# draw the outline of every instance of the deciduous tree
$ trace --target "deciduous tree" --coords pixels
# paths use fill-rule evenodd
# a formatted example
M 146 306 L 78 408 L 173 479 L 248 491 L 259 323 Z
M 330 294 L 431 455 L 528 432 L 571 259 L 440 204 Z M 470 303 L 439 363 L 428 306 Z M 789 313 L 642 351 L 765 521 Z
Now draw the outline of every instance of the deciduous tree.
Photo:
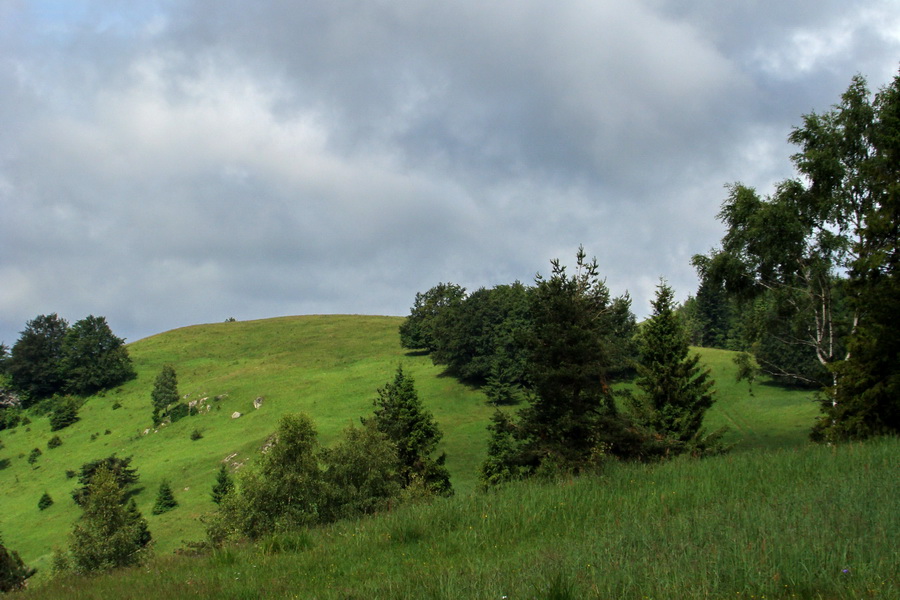
M 105 318 L 91 315 L 75 323 L 66 333 L 62 345 L 61 368 L 64 374 L 66 387 L 69 392 L 84 396 L 114 387 L 132 378 L 136 375 L 123 340 L 113 334 Z
M 28 322 L 13 347 L 6 366 L 15 388 L 23 394 L 22 400 L 25 407 L 61 391 L 64 387 L 65 377 L 60 365 L 63 351 L 63 343 L 68 327 L 67 321 L 54 313 L 49 315 L 40 315 Z

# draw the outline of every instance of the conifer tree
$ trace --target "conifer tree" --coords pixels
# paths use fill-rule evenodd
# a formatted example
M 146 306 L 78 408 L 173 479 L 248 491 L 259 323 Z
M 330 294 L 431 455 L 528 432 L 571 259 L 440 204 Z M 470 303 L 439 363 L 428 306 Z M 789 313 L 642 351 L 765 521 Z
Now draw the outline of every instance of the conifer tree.
M 154 506 L 151 514 L 158 515 L 173 509 L 178 505 L 168 481 L 163 480 L 160 485 Z
M 118 484 L 114 474 L 104 465 L 100 465 L 88 486 L 90 490 L 81 519 L 73 528 L 70 550 L 73 567 L 77 572 L 93 572 L 137 564 L 141 559 L 146 543 L 146 524 L 137 512 L 133 513 L 124 503 L 125 492 Z
M 221 504 L 226 496 L 234 490 L 234 483 L 228 471 L 227 466 L 223 463 L 221 465 L 217 475 L 215 484 L 213 486 L 211 494 L 212 499 L 215 504 Z
M 373 418 L 376 427 L 396 445 L 401 468 L 401 476 L 405 487 L 417 480 L 422 482 L 432 492 L 441 495 L 453 494 L 448 472 L 444 466 L 445 456 L 432 457 L 442 436 L 432 414 L 425 408 L 416 391 L 413 378 L 403 371 L 402 365 L 398 365 L 394 380 L 377 390 L 378 397 L 373 401 L 376 407 Z
M 37 571 L 26 566 L 16 551 L 8 549 L 4 544 L 2 539 L 0 539 L 0 592 L 5 593 L 24 587 L 26 580 Z
M 713 383 L 709 370 L 699 367 L 699 354 L 690 354 L 684 322 L 676 311 L 673 289 L 662 282 L 658 287 L 651 318 L 644 324 L 639 337 L 640 361 L 636 383 L 640 391 L 632 403 L 636 419 L 654 432 L 662 444 L 664 452 L 678 453 L 686 450 L 701 451 L 719 437 L 703 438 L 702 425 L 705 412 L 713 403 Z
M 521 455 L 521 449 L 515 436 L 517 427 L 505 413 L 497 408 L 491 418 L 491 423 L 488 427 L 489 436 L 487 457 L 481 468 L 480 479 L 484 486 L 494 485 L 520 478 L 522 469 L 518 463 Z
M 166 364 L 158 375 L 155 381 L 151 396 L 153 411 L 153 422 L 158 425 L 161 421 L 162 417 L 167 411 L 170 405 L 177 404 L 179 400 L 179 396 L 177 384 L 177 376 L 174 367 Z

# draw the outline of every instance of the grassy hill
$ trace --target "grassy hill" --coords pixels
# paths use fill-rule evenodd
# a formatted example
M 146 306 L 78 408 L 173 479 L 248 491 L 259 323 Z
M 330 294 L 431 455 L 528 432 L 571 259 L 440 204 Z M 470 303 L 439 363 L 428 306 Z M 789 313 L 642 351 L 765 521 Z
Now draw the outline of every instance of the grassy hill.
M 208 495 L 219 465 L 227 456 L 233 465 L 253 458 L 283 413 L 306 412 L 316 421 L 323 444 L 329 445 L 343 428 L 371 412 L 376 389 L 390 380 L 399 362 L 413 375 L 420 395 L 445 432 L 442 445 L 458 496 L 469 496 L 477 481 L 477 470 L 486 450 L 486 425 L 492 410 L 481 393 L 447 376 L 425 356 L 408 353 L 400 347 L 397 331 L 401 318 L 358 316 L 307 316 L 195 326 L 167 332 L 128 345 L 139 377 L 118 389 L 89 399 L 80 411 L 81 421 L 59 432 L 64 444 L 52 450 L 46 446 L 51 434 L 47 417 L 34 418 L 29 425 L 0 433 L 0 458 L 9 460 L 0 477 L 4 492 L 0 534 L 28 563 L 46 572 L 53 546 L 63 546 L 79 511 L 69 496 L 77 481 L 67 477 L 66 470 L 77 471 L 83 463 L 113 454 L 131 456 L 140 476 L 137 504 L 149 522 L 159 555 L 169 554 L 185 540 L 200 539 L 203 534 L 198 517 L 214 507 Z M 781 448 L 803 445 L 817 410 L 808 392 L 787 390 L 764 384 L 756 386 L 752 397 L 744 384 L 735 384 L 730 352 L 702 349 L 702 356 L 718 382 L 717 403 L 709 414 L 709 428 L 728 424 L 737 451 L 758 448 Z M 150 396 L 154 378 L 166 363 L 176 366 L 181 394 L 210 408 L 168 427 L 152 430 Z M 170 480 L 180 507 L 157 517 L 150 514 L 159 484 L 164 478 Z M 56 502 L 43 512 L 36 507 L 45 490 Z M 43 453 L 32 467 L 26 458 L 34 447 Z M 252 407 L 256 397 L 264 400 L 259 410 Z M 199 440 L 190 439 L 195 429 L 203 435 Z

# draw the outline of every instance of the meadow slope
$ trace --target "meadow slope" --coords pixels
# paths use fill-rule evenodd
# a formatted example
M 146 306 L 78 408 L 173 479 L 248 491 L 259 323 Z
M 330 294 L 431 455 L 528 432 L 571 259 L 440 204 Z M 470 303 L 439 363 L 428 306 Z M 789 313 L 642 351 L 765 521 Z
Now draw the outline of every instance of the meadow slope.
M 198 517 L 214 508 L 208 494 L 219 465 L 226 457 L 233 466 L 252 460 L 284 413 L 307 412 L 316 422 L 322 443 L 328 446 L 346 426 L 371 412 L 376 390 L 390 380 L 400 362 L 415 378 L 420 397 L 435 416 L 445 435 L 440 450 L 445 452 L 457 495 L 469 495 L 477 484 L 477 470 L 486 449 L 486 425 L 492 410 L 482 393 L 446 375 L 426 356 L 401 349 L 397 329 L 403 319 L 394 317 L 328 315 L 293 317 L 192 326 L 167 332 L 132 343 L 128 347 L 139 377 L 114 390 L 88 399 L 80 412 L 80 421 L 59 432 L 64 444 L 52 450 L 46 446 L 51 434 L 47 417 L 32 417 L 32 423 L 0 433 L 0 461 L 6 460 L 0 475 L 4 493 L 0 532 L 8 544 L 45 575 L 53 547 L 67 545 L 67 536 L 79 512 L 69 495 L 77 482 L 66 475 L 88 461 L 114 454 L 131 457 L 140 477 L 135 497 L 155 537 L 157 554 L 163 555 L 204 534 Z M 745 384 L 735 384 L 730 352 L 700 349 L 701 355 L 717 380 L 717 403 L 708 416 L 709 429 L 727 424 L 735 450 L 806 445 L 806 435 L 817 411 L 808 392 L 786 390 L 765 384 L 755 386 L 751 396 Z M 180 392 L 188 400 L 201 400 L 210 410 L 157 430 L 152 429 L 150 395 L 155 377 L 166 363 L 176 367 Z M 170 480 L 180 507 L 157 517 L 150 513 L 161 480 Z M 40 512 L 36 504 L 45 491 L 55 500 L 51 507 Z M 43 453 L 32 467 L 26 458 L 34 447 Z M 254 399 L 262 398 L 262 408 L 253 409 Z M 190 439 L 195 430 L 203 434 L 199 440 Z

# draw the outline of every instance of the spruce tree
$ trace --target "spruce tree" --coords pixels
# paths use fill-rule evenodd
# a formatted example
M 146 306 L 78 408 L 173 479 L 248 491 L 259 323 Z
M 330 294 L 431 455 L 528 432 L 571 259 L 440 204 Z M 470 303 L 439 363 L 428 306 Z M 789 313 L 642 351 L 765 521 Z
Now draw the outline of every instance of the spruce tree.
M 169 406 L 178 403 L 179 399 L 179 395 L 177 385 L 177 376 L 174 367 L 166 364 L 158 375 L 155 381 L 151 396 L 153 411 L 153 422 L 158 425 L 167 411 Z
M 160 485 L 155 503 L 151 514 L 158 515 L 175 508 L 178 504 L 174 496 L 168 481 L 164 480 Z
M 212 499 L 215 504 L 221 504 L 226 496 L 234 490 L 234 483 L 228 471 L 227 466 L 223 463 L 221 465 L 217 475 L 215 484 L 213 486 L 211 494 Z
M 552 274 L 548 279 L 536 276 L 536 286 L 530 296 L 531 329 L 526 338 L 527 355 L 526 374 L 530 389 L 529 405 L 520 414 L 520 433 L 524 440 L 525 462 L 535 469 L 548 460 L 576 470 L 587 460 L 595 446 L 604 439 L 607 417 L 615 417 L 616 409 L 609 385 L 613 350 L 610 343 L 613 311 L 609 292 L 603 280 L 599 277 L 597 260 L 587 261 L 583 248 L 579 248 L 575 273 L 569 276 L 558 260 L 552 261 Z
M 85 573 L 138 564 L 142 557 L 142 550 L 147 546 L 146 524 L 137 512 L 124 505 L 125 493 L 116 480 L 115 474 L 102 464 L 96 471 L 88 487 L 90 491 L 81 518 L 73 528 L 70 550 L 74 570 Z
M 375 409 L 373 418 L 376 428 L 383 433 L 396 445 L 401 468 L 401 476 L 405 487 L 416 481 L 422 482 L 430 492 L 442 495 L 453 494 L 448 472 L 444 466 L 445 455 L 432 456 L 443 436 L 432 414 L 425 408 L 416 391 L 413 378 L 405 372 L 399 364 L 394 379 L 383 387 L 377 390 L 378 397 L 374 401 Z
M 4 544 L 2 539 L 0 539 L 0 592 L 4 593 L 23 588 L 27 579 L 34 574 L 36 570 L 26 566 L 16 551 L 8 549 Z
M 640 391 L 632 403 L 636 420 L 650 429 L 661 443 L 663 453 L 678 453 L 688 450 L 703 451 L 721 434 L 708 438 L 703 438 L 702 425 L 705 412 L 713 403 L 713 381 L 708 370 L 699 366 L 699 354 L 690 354 L 684 322 L 676 311 L 673 289 L 662 282 L 658 287 L 651 318 L 643 325 L 639 335 L 640 361 L 636 383 Z

